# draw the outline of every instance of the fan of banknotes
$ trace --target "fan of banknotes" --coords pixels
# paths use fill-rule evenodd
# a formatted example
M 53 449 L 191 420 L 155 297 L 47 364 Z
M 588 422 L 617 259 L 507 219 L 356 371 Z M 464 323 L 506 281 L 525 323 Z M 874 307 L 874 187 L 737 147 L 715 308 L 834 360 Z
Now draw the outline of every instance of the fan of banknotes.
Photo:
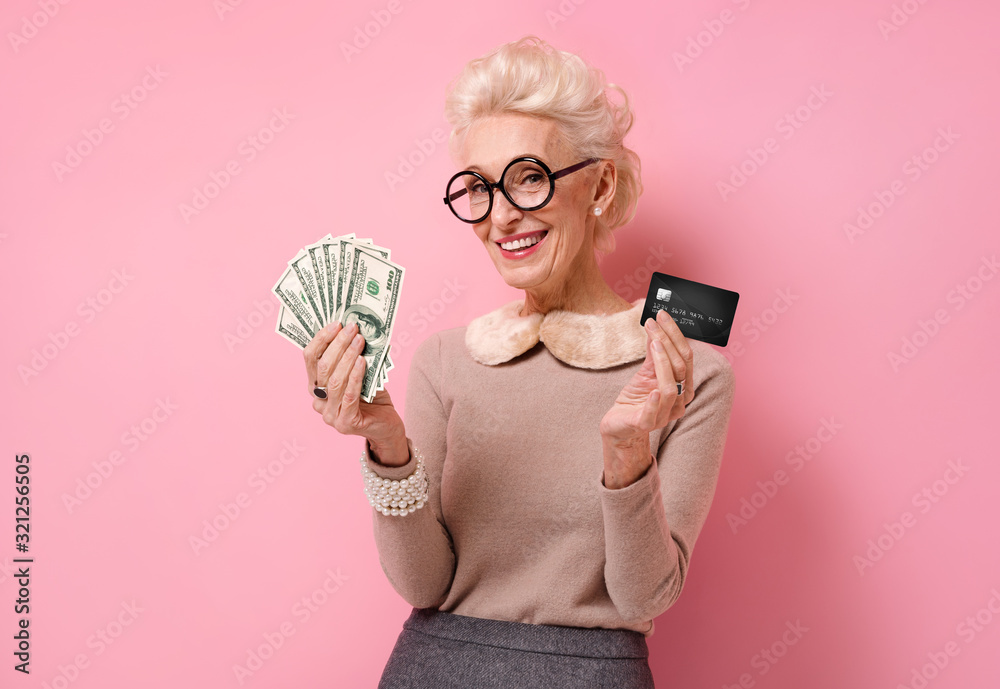
M 365 340 L 363 355 L 366 360 L 365 376 L 362 385 L 361 398 L 370 403 L 378 390 L 382 390 L 393 364 L 389 354 L 389 343 L 397 313 L 405 269 L 390 260 L 390 250 L 373 244 L 372 239 L 360 238 L 351 233 L 335 237 L 329 234 L 298 252 L 272 289 L 281 302 L 275 331 L 301 348 L 305 348 L 313 337 L 327 324 L 336 321 L 346 326 L 354 321 Z

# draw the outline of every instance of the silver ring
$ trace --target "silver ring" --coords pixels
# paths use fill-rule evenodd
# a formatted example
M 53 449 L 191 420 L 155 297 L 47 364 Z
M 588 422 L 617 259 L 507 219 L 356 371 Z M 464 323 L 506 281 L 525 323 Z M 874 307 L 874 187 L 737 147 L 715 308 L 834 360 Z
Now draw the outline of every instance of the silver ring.
M 313 392 L 314 396 L 319 399 L 326 399 L 328 395 L 327 394 L 327 390 L 326 386 L 315 386 Z

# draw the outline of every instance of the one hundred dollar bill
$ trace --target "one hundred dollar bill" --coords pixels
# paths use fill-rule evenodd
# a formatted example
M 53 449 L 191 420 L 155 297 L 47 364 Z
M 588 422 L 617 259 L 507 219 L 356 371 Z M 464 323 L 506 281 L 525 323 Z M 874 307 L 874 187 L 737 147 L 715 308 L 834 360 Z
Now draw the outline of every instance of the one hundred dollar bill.
M 317 243 L 304 247 L 304 250 L 309 256 L 312 267 L 312 273 L 315 279 L 320 310 L 324 323 L 331 322 L 327 300 L 328 265 L 325 252 L 322 243 Z
M 356 238 L 340 237 L 340 245 L 341 267 L 339 277 L 340 288 L 337 302 L 338 309 L 335 315 L 335 320 L 342 321 L 344 297 L 351 277 L 352 264 L 351 257 L 351 248 L 355 246 L 362 246 L 373 253 L 377 253 L 386 259 L 391 259 L 391 250 L 375 245 L 370 238 Z
M 349 241 L 356 237 L 355 233 L 350 233 L 337 238 L 336 252 L 338 257 L 338 262 L 339 268 L 337 278 L 337 287 L 335 297 L 334 320 L 340 321 L 343 310 L 343 305 L 344 297 L 346 293 L 345 280 L 347 248 Z
M 309 335 L 310 339 L 323 327 L 309 303 L 306 291 L 293 267 L 289 265 L 272 289 L 273 293 L 277 296 L 299 322 Z
M 327 324 L 336 320 L 336 307 L 335 302 L 339 269 L 339 240 L 328 233 L 316 243 L 323 250 L 321 255 L 324 266 L 324 285 L 325 295 L 324 299 L 327 313 Z
M 284 305 L 279 307 L 279 314 L 275 331 L 286 339 L 304 349 L 309 343 L 311 337 L 298 320 Z
M 346 285 L 342 316 L 340 320 L 345 326 L 355 321 L 365 341 L 365 347 L 362 353 L 366 361 L 365 377 L 362 383 L 361 397 L 366 402 L 372 402 L 378 387 L 383 365 L 388 351 L 391 334 L 397 312 L 404 274 L 404 269 L 363 245 L 356 244 L 350 247 L 349 262 L 349 280 Z
M 289 266 L 295 271 L 307 300 L 322 328 L 327 322 L 321 304 L 318 285 L 314 271 L 312 258 L 308 251 L 300 250 L 296 256 L 289 262 Z

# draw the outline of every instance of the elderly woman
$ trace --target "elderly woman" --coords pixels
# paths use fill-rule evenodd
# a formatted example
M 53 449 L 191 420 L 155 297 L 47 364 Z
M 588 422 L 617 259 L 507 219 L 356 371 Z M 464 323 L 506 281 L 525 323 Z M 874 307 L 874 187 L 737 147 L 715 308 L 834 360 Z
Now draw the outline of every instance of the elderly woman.
M 598 257 L 614 249 L 613 230 L 631 220 L 641 188 L 638 157 L 622 143 L 633 119 L 627 100 L 613 103 L 601 72 L 531 36 L 470 62 L 452 85 L 447 101 L 451 152 L 461 169 L 448 183 L 444 200 L 458 220 L 469 224 L 504 281 L 525 295 L 462 326 L 433 334 L 415 350 L 409 371 L 405 426 L 385 390 L 369 404 L 360 401 L 364 339 L 353 326 L 330 325 L 305 348 L 309 389 L 326 385 L 329 394 L 312 405 L 338 432 L 366 437 L 361 460 L 382 568 L 395 590 L 413 607 L 384 670 L 380 687 L 612 687 L 624 689 L 653 686 L 645 637 L 653 634 L 654 620 L 680 596 L 695 542 L 712 503 L 733 399 L 733 373 L 725 357 L 708 345 L 686 339 L 666 311 L 640 325 L 642 298 L 630 303 L 614 292 L 599 273 Z

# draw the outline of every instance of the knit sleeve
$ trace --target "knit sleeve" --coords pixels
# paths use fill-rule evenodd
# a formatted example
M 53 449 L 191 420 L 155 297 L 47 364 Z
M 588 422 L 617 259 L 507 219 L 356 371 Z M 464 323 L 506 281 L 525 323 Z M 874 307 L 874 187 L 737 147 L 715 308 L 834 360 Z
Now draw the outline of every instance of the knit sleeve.
M 628 623 L 652 620 L 676 602 L 682 590 L 695 542 L 707 517 L 714 495 L 726 438 L 734 393 L 734 375 L 728 360 L 713 348 L 706 347 L 695 350 L 695 395 L 685 412 L 660 439 L 655 458 L 646 473 L 630 485 L 620 489 L 608 489 L 602 482 L 599 486 L 604 518 L 606 559 L 605 576 L 608 592 L 620 615 Z
M 405 424 L 410 461 L 400 467 L 387 467 L 372 460 L 369 445 L 365 442 L 364 457 L 370 469 L 382 478 L 403 479 L 415 471 L 417 462 L 415 450 L 422 454 L 428 480 L 428 495 L 426 505 L 404 516 L 391 516 L 372 509 L 374 534 L 381 566 L 392 586 L 407 602 L 417 608 L 432 608 L 442 604 L 451 585 L 456 563 L 452 540 L 441 515 L 441 471 L 446 449 L 447 417 L 440 397 L 441 381 L 440 338 L 436 334 L 423 342 L 415 350 L 408 377 L 405 412 Z

